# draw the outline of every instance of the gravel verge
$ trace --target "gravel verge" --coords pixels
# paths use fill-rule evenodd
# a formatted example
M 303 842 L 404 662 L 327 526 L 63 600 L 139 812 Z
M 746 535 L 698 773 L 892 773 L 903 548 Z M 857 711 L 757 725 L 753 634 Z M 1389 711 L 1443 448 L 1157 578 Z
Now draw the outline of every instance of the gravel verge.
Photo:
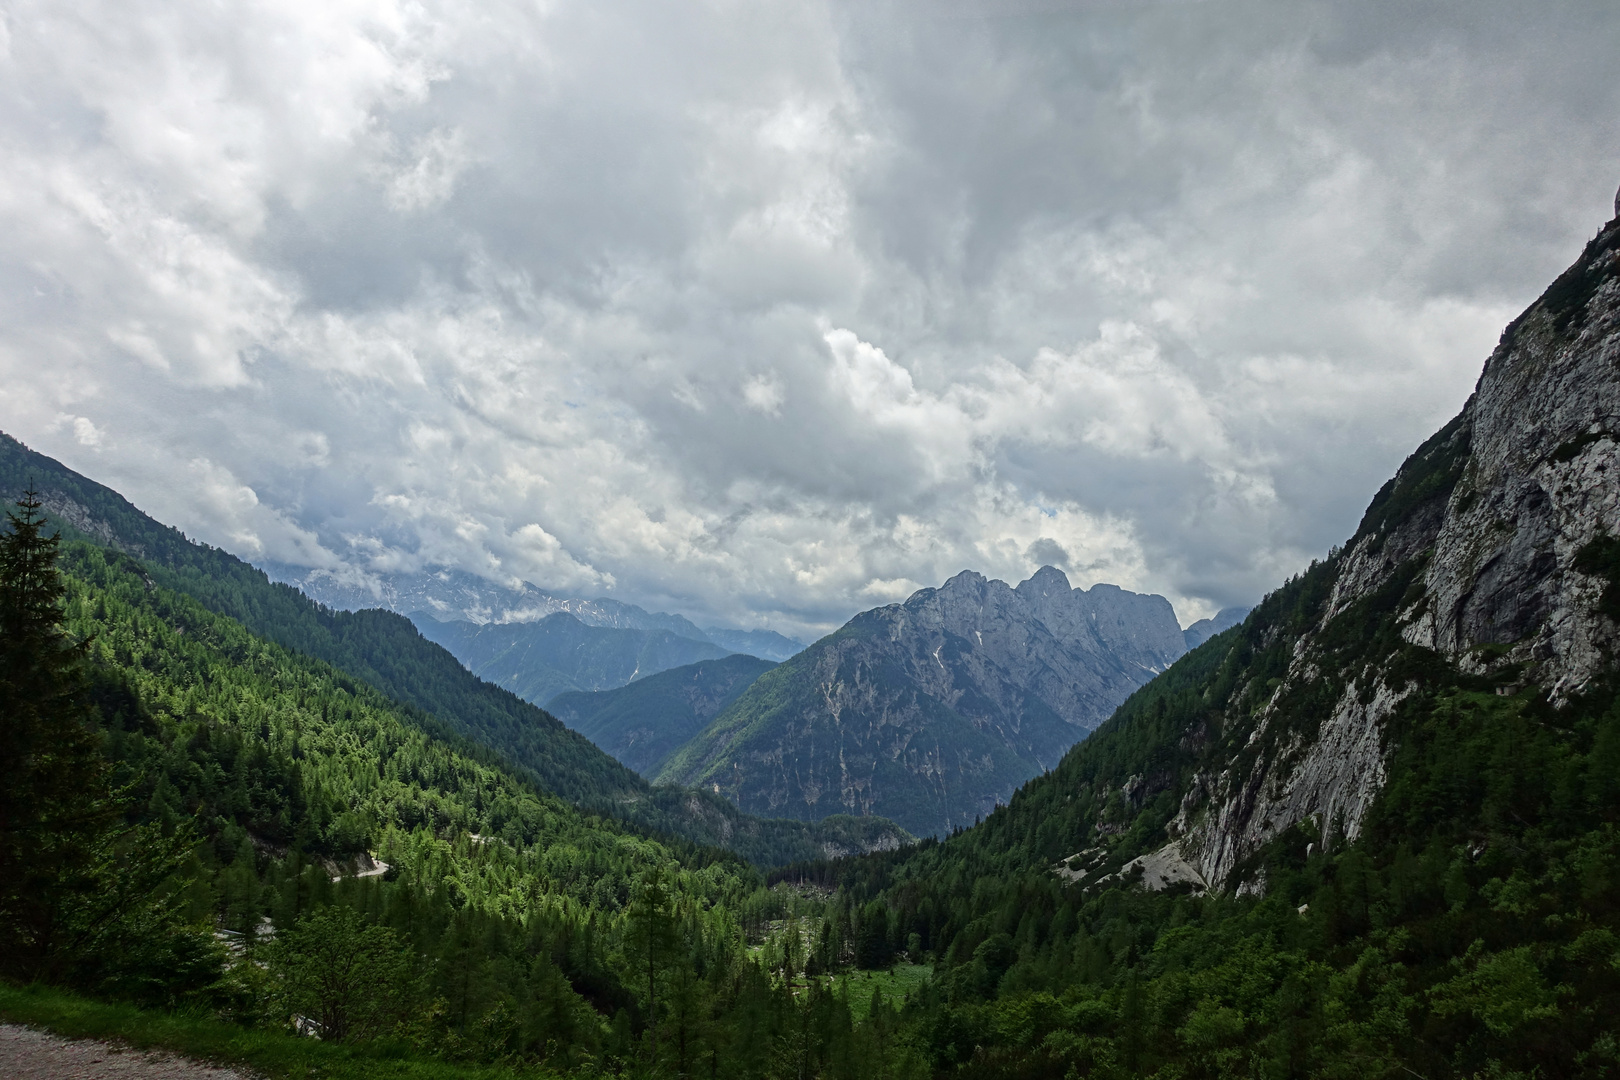
M 255 1080 L 253 1074 L 189 1060 L 161 1051 L 143 1051 L 119 1044 L 87 1039 L 67 1039 L 21 1025 L 0 1023 L 0 1075 L 9 1080 Z

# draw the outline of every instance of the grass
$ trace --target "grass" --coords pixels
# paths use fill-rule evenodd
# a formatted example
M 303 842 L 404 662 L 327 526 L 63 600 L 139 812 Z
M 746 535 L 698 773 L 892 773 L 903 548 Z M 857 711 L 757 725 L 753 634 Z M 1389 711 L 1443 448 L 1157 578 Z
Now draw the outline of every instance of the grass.
M 885 1001 L 894 1004 L 903 1003 L 908 996 L 927 982 L 932 976 L 932 965 L 901 963 L 886 971 L 856 970 L 822 978 L 832 981 L 835 992 L 844 995 L 855 1022 L 863 1022 L 869 1012 L 874 991 L 881 991 Z
M 490 1066 L 468 1066 L 417 1057 L 410 1045 L 399 1043 L 329 1044 L 279 1031 L 247 1028 L 199 1014 L 146 1010 L 131 1005 L 99 1001 L 57 989 L 35 986 L 21 987 L 0 983 L 0 1018 L 74 1038 L 92 1038 L 122 1042 L 141 1049 L 161 1049 L 196 1060 L 234 1066 L 273 1080 L 356 1080 L 511 1080 L 549 1076 L 553 1073 Z

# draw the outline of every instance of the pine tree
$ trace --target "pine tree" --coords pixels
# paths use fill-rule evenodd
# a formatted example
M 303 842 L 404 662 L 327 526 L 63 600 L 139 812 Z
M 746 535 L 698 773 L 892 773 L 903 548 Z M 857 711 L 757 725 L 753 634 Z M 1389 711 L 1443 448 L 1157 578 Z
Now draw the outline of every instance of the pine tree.
M 661 866 L 653 866 L 640 877 L 629 911 L 628 946 L 637 970 L 638 981 L 645 980 L 651 1064 L 657 1067 L 659 1034 L 659 985 L 666 975 L 666 968 L 677 941 L 673 896 L 667 871 Z
M 101 754 L 99 729 L 90 701 L 86 643 L 73 641 L 66 629 L 63 603 L 68 591 L 58 564 L 60 538 L 49 532 L 38 494 L 30 488 L 8 514 L 9 531 L 0 536 L 0 973 L 15 978 L 73 984 L 163 1002 L 218 981 L 219 964 L 207 931 L 185 925 L 183 886 L 174 873 L 189 855 L 196 838 L 189 824 L 169 831 L 154 823 L 130 827 L 123 821 L 124 799 L 111 789 L 111 763 Z
M 57 565 L 59 538 L 46 532 L 39 496 L 31 488 L 8 514 L 9 531 L 0 537 L 0 942 L 0 965 L 8 974 L 36 977 L 67 931 L 60 917 L 64 893 L 93 888 L 94 838 L 117 814 L 108 792 L 108 765 L 99 753 L 85 695 L 82 646 L 71 641 L 63 625 L 64 584 Z

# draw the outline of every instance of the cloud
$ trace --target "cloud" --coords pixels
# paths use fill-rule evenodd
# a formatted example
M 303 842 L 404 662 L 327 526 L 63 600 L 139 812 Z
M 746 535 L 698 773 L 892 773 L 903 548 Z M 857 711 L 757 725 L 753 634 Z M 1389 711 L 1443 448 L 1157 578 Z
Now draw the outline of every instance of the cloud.
M 749 407 L 757 411 L 773 416 L 779 416 L 785 397 L 781 384 L 772 376 L 756 375 L 743 386 L 743 397 Z
M 87 417 L 78 417 L 73 419 L 72 426 L 75 440 L 82 446 L 92 449 L 99 447 L 101 440 L 101 433 L 94 423 Z
M 1350 532 L 1367 500 L 1410 449 L 1460 407 L 1501 327 L 1557 274 L 1609 212 L 1620 120 L 1611 53 L 1620 13 L 1592 5 L 1184 2 L 834 2 L 749 6 L 639 1 L 617 4 L 349 0 L 273 5 L 17 0 L 6 12 L 0 119 L 8 166 L 0 185 L 0 427 L 112 484 L 168 522 L 240 553 L 351 575 L 440 564 L 682 611 L 698 619 L 813 633 L 968 567 L 1011 579 L 1053 561 L 1081 585 L 1103 580 L 1169 595 L 1185 619 L 1254 598 Z

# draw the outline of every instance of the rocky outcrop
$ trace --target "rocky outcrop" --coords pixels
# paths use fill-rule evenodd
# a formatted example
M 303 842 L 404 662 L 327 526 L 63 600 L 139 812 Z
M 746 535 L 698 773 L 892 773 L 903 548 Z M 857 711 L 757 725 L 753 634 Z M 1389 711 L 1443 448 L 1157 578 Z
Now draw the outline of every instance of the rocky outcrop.
M 1499 678 L 1503 694 L 1534 684 L 1557 706 L 1614 668 L 1620 628 L 1602 606 L 1615 567 L 1590 555 L 1620 532 L 1620 230 L 1618 219 L 1588 245 L 1580 260 L 1505 332 L 1460 415 L 1421 447 L 1374 499 L 1354 539 L 1314 573 L 1331 577 L 1331 588 L 1314 622 L 1293 635 L 1287 672 L 1270 687 L 1236 694 L 1220 725 L 1246 737 L 1198 770 L 1183 789 L 1180 810 L 1164 828 L 1171 841 L 1153 854 L 1153 868 L 1188 866 L 1189 872 L 1147 874 L 1149 887 L 1199 879 L 1217 888 L 1238 883 L 1245 862 L 1288 829 L 1307 823 L 1327 843 L 1356 837 L 1386 779 L 1387 723 L 1410 692 L 1406 669 L 1415 657 L 1436 656 L 1461 673 Z M 1374 647 L 1367 639 L 1373 613 L 1392 608 L 1399 641 Z M 1286 640 L 1281 625 L 1255 629 L 1260 647 Z
M 1205 788 L 1189 791 L 1180 812 L 1165 829 L 1175 839 L 1158 853 L 1162 862 L 1172 853 L 1192 868 L 1202 882 L 1227 883 L 1244 861 L 1290 827 L 1308 820 L 1316 822 L 1330 843 L 1334 838 L 1354 840 L 1386 776 L 1381 726 L 1404 695 L 1379 684 L 1368 697 L 1352 681 L 1314 738 L 1293 737 L 1258 769 L 1241 776 L 1229 768 Z M 1219 795 L 1201 808 L 1202 797 L 1212 792 Z M 1264 726 L 1258 726 L 1250 741 L 1263 737 Z
M 1620 241 L 1619 220 L 1590 244 L 1580 260 L 1510 329 L 1488 363 L 1468 411 L 1472 451 L 1435 542 L 1424 603 L 1411 612 L 1407 638 L 1465 662 L 1469 651 L 1482 644 L 1511 645 L 1513 658 L 1526 664 L 1525 679 L 1548 687 L 1555 701 L 1568 697 L 1614 663 L 1616 624 L 1596 611 L 1604 581 L 1580 569 L 1578 553 L 1598 538 L 1620 535 Z
M 840 630 L 762 677 L 663 768 L 660 781 L 703 785 L 728 795 L 747 811 L 813 820 L 834 813 L 883 814 L 919 834 L 943 832 L 985 814 L 1023 782 L 1050 766 L 1137 688 L 1186 651 L 1170 602 L 1106 585 L 1074 590 L 1062 572 L 1047 566 L 1016 588 L 969 571 L 898 604 L 863 613 Z

